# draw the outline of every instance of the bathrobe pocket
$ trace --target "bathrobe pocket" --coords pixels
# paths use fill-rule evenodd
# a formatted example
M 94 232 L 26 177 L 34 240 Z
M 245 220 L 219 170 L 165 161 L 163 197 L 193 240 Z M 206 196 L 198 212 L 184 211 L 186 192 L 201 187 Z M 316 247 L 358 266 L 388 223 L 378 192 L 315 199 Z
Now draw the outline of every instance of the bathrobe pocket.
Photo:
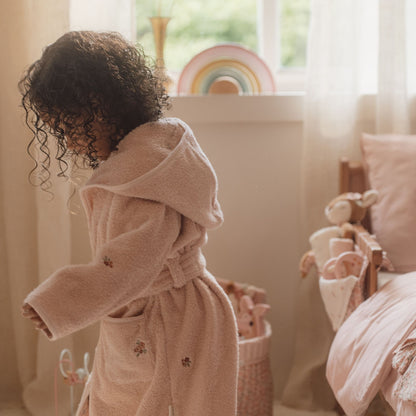
M 146 381 L 152 378 L 154 370 L 154 357 L 152 349 L 146 329 L 145 320 L 145 315 L 123 318 L 116 318 L 108 317 L 103 319 L 101 329 L 99 345 L 99 352 L 102 356 L 101 362 L 105 376 L 113 382 L 119 384 L 131 383 L 133 381 Z

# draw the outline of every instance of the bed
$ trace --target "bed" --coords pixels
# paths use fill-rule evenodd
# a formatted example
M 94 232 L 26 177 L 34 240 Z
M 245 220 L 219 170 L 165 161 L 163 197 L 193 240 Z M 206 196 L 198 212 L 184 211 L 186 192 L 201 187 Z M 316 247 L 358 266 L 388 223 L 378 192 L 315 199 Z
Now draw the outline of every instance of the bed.
M 416 136 L 390 135 L 364 135 L 361 139 L 363 162 L 350 161 L 344 158 L 340 162 L 340 192 L 362 192 L 370 187 L 379 191 L 379 200 L 371 209 L 371 214 L 359 225 L 353 225 L 355 241 L 369 261 L 365 279 L 366 299 L 346 320 L 338 330 L 331 347 L 327 364 L 327 379 L 340 405 L 347 415 L 361 416 L 365 414 L 370 403 L 380 391 L 397 415 L 416 415 L 416 271 L 416 184 Z M 379 273 L 383 259 L 383 249 L 396 269 L 395 273 Z

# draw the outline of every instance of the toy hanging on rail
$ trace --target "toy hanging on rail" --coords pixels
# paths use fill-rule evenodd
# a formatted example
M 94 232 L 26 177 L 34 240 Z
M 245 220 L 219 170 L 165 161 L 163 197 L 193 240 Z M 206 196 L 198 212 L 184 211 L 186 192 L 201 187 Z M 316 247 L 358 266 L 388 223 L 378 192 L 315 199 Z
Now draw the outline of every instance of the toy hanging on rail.
M 325 215 L 332 225 L 318 230 L 311 235 L 309 239 L 312 250 L 305 253 L 300 262 L 300 272 L 302 277 L 306 277 L 312 266 L 316 266 L 319 276 L 319 286 L 323 302 L 334 331 L 336 331 L 351 313 L 364 299 L 364 281 L 366 270 L 368 266 L 368 259 L 360 250 L 354 242 L 352 224 L 360 223 L 364 218 L 369 207 L 376 202 L 378 195 L 377 190 L 369 190 L 364 193 L 344 193 L 331 200 L 325 209 Z
M 59 368 L 60 372 L 64 378 L 64 382 L 70 386 L 70 415 L 73 416 L 75 415 L 74 404 L 74 386 L 77 384 L 85 384 L 87 381 L 90 374 L 88 367 L 89 365 L 89 354 L 87 353 L 84 354 L 84 364 L 83 368 L 74 369 L 72 354 L 69 349 L 63 349 L 60 354 L 59 362 L 55 370 L 55 384 L 54 388 L 55 392 L 55 416 L 58 416 L 58 401 L 57 378 L 57 369 Z M 68 365 L 68 369 L 65 369 L 64 364 Z

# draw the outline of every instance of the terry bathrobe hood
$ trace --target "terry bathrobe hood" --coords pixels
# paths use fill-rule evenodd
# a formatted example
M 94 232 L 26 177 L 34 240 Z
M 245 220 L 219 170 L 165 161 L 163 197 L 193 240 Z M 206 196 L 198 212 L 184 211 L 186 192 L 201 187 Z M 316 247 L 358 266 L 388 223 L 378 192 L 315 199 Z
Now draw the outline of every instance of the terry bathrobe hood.
M 119 144 L 119 150 L 113 153 L 94 173 L 86 186 L 100 187 L 117 194 L 129 197 L 136 197 L 163 203 L 171 207 L 186 217 L 206 228 L 214 228 L 220 226 L 223 221 L 223 215 L 217 199 L 217 179 L 211 164 L 199 146 L 190 127 L 182 121 L 176 118 L 167 118 L 158 121 L 142 125 L 130 132 Z

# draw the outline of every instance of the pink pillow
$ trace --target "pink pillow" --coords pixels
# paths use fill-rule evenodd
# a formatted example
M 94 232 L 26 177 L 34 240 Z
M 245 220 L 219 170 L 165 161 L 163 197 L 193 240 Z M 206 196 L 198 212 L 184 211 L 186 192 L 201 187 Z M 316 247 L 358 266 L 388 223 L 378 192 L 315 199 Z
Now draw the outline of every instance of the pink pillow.
M 416 135 L 376 135 L 362 134 L 361 145 L 365 167 L 367 171 L 370 187 L 377 190 L 379 194 L 378 200 L 371 208 L 372 231 L 392 262 L 397 272 L 407 272 L 416 270 Z

